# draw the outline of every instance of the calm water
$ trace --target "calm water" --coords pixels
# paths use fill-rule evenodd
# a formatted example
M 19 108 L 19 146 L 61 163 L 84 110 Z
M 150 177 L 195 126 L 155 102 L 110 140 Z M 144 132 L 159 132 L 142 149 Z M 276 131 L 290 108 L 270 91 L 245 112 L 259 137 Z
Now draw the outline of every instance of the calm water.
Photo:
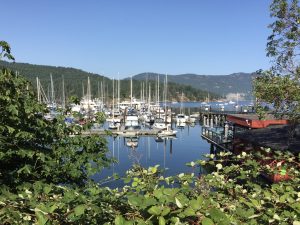
M 97 181 L 112 175 L 112 174 L 117 173 L 122 177 L 128 169 L 130 169 L 133 164 L 137 163 L 145 167 L 160 165 L 160 168 L 166 169 L 164 176 L 176 175 L 180 173 L 193 172 L 191 168 L 185 165 L 186 163 L 203 158 L 203 155 L 209 153 L 210 146 L 205 140 L 201 138 L 201 127 L 198 122 L 195 126 L 186 126 L 183 128 L 176 128 L 174 125 L 173 128 L 177 130 L 176 138 L 170 139 L 162 139 L 158 140 L 157 137 L 138 137 L 138 146 L 135 148 L 128 147 L 126 144 L 126 139 L 123 137 L 107 137 L 109 151 L 109 155 L 117 159 L 118 163 L 113 163 L 109 169 L 105 169 L 99 174 L 93 177 Z M 174 104 L 169 104 L 169 106 L 174 107 L 174 112 L 176 107 L 183 107 L 183 111 L 188 114 L 198 111 L 201 105 L 200 103 L 191 102 L 187 102 L 182 104 L 178 103 Z M 111 187 L 117 187 L 122 185 L 121 181 L 104 184 Z M 227 110 L 232 110 L 229 107 L 235 108 L 233 104 L 226 105 Z M 210 103 L 212 107 L 217 107 L 220 103 L 214 102 L 216 103 Z M 250 103 L 245 101 L 244 106 Z
M 126 144 L 126 139 L 123 137 L 107 137 L 108 142 L 109 154 L 118 160 L 118 163 L 112 164 L 110 169 L 105 169 L 98 175 L 93 178 L 96 180 L 100 180 L 117 172 L 122 177 L 129 168 L 136 162 L 144 167 L 154 166 L 159 164 L 161 168 L 166 170 L 164 175 L 169 176 L 184 172 L 193 172 L 191 168 L 185 165 L 187 163 L 202 158 L 204 154 L 209 153 L 209 144 L 201 138 L 201 127 L 198 123 L 194 127 L 186 126 L 183 128 L 178 128 L 174 127 L 178 132 L 176 138 L 158 139 L 155 137 L 138 137 L 138 146 L 135 148 L 128 147 Z M 116 182 L 112 183 L 107 184 L 113 187 L 121 185 L 121 182 Z

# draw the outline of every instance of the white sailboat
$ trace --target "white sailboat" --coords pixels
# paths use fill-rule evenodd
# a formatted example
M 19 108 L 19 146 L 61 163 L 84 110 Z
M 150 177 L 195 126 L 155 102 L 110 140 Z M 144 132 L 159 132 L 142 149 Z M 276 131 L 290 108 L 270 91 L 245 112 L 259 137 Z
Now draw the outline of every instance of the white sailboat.
M 115 81 L 114 83 L 114 77 L 112 81 L 113 83 L 113 93 L 112 108 L 112 119 L 109 124 L 109 129 L 117 129 L 120 125 L 121 124 L 117 122 L 120 122 L 115 120 L 114 107 L 114 85 Z
M 132 87 L 132 76 L 131 78 L 131 87 L 130 94 L 131 92 L 130 99 L 130 110 L 129 108 L 128 113 L 125 120 L 125 130 L 133 130 L 140 129 L 140 126 L 138 120 L 138 116 L 134 111 L 132 107 L 133 105 Z
M 182 92 L 181 101 L 180 113 L 176 115 L 176 122 L 177 126 L 185 126 L 188 118 L 188 116 L 186 116 L 183 112 L 183 94 Z

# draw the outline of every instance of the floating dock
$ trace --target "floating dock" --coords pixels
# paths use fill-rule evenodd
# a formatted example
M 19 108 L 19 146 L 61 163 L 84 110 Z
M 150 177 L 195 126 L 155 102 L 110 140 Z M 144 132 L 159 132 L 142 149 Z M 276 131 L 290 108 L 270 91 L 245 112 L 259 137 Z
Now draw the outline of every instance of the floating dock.
M 82 132 L 82 135 L 115 135 L 127 137 L 144 136 L 157 136 L 157 135 L 159 131 L 159 130 L 152 129 L 154 130 L 91 130 Z

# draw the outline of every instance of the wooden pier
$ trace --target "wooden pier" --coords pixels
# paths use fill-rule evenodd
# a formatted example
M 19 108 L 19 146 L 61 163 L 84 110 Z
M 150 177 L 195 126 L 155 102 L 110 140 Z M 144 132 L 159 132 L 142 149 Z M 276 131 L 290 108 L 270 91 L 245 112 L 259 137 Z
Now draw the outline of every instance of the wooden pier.
M 232 139 L 229 135 L 225 136 L 221 127 L 211 127 L 203 126 L 202 129 L 201 133 L 201 137 L 208 141 L 207 142 L 211 143 L 211 153 L 214 153 L 214 147 L 215 147 L 220 150 L 225 151 L 230 151 L 232 147 Z
M 91 130 L 82 132 L 82 135 L 114 135 L 127 137 L 144 136 L 157 136 L 159 130 L 151 129 L 153 130 L 102 130 L 98 129 L 100 130 Z

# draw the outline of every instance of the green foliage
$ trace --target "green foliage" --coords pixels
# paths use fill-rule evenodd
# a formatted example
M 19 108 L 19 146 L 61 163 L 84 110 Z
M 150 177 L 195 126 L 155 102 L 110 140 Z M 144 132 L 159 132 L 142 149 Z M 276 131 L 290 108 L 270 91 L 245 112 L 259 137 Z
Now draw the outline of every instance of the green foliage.
M 276 110 L 277 115 L 280 117 L 284 116 L 288 116 L 289 119 L 293 121 L 300 121 L 300 103 L 299 105 L 300 99 L 300 86 L 298 80 L 292 79 L 290 75 L 280 76 L 275 76 L 271 71 L 263 73 L 265 74 L 255 80 L 255 93 L 256 97 L 262 101 L 273 104 Z
M 30 83 L 21 76 L 3 67 L 0 72 L 0 184 L 0 220 L 2 224 L 31 224 L 35 222 L 39 224 L 55 224 L 68 223 L 78 220 L 83 224 L 89 214 L 86 198 L 97 199 L 97 204 L 102 210 L 101 204 L 105 204 L 105 200 L 100 193 L 105 193 L 105 189 L 95 189 L 95 185 L 90 176 L 101 171 L 103 167 L 109 166 L 112 160 L 106 157 L 107 150 L 106 141 L 103 137 L 93 136 L 89 137 L 69 136 L 73 133 L 78 133 L 78 127 L 64 125 L 64 116 L 60 116 L 51 122 L 45 120 L 43 116 L 47 111 L 45 106 L 37 103 L 36 98 Z M 107 214 L 103 213 L 101 218 L 111 217 Z M 10 57 L 4 54 L 5 57 Z
M 78 105 L 80 104 L 80 99 L 76 96 L 72 95 L 71 97 L 70 95 L 68 102 L 71 103 Z
M 300 72 L 299 56 L 300 38 L 300 31 L 299 27 L 300 21 L 300 9 L 298 0 L 273 0 L 270 8 L 272 17 L 274 18 L 274 22 L 269 26 L 272 30 L 272 34 L 269 36 L 267 46 L 267 56 L 272 57 L 275 63 L 271 70 L 264 73 L 256 79 L 254 83 L 256 96 L 260 102 L 266 102 L 274 105 L 277 115 L 281 117 L 286 116 L 290 119 L 291 123 L 295 124 L 300 122 L 300 106 L 299 102 L 300 98 L 300 86 L 299 82 Z
M 212 160 L 211 155 L 207 155 L 208 159 L 190 163 L 195 169 L 199 166 L 205 167 L 209 166 L 214 169 L 211 174 L 197 176 L 193 174 L 181 174 L 171 177 L 164 177 L 157 166 L 146 169 L 137 165 L 127 172 L 124 182 L 128 184 L 121 189 L 117 190 L 103 188 L 91 183 L 82 188 L 71 188 L 59 185 L 47 184 L 43 181 L 33 183 L 27 183 L 19 187 L 16 194 L 1 188 L 0 203 L 0 220 L 12 224 L 16 223 L 29 224 L 35 221 L 39 224 L 59 224 L 68 223 L 81 224 L 85 223 L 96 224 L 206 224 L 295 224 L 300 221 L 300 181 L 298 159 L 293 155 L 280 152 L 274 152 L 274 157 L 278 162 L 274 167 L 264 166 L 257 160 L 263 158 L 260 153 L 254 156 L 243 152 L 239 155 L 233 156 L 229 153 L 222 152 L 213 156 L 218 159 Z M 275 173 L 282 170 L 282 160 L 287 162 L 286 168 L 292 179 L 279 183 L 266 183 L 261 177 L 262 173 L 271 172 Z M 264 160 L 268 160 L 269 150 L 262 151 Z
M 3 41 L 0 41 L 0 45 L 1 49 L 0 54 L 0 60 L 4 59 L 2 58 L 7 58 L 9 60 L 15 60 L 14 58 L 11 54 L 11 50 L 10 46 L 7 42 Z
M 294 76 L 299 77 L 300 73 L 299 61 L 299 47 L 300 31 L 299 27 L 300 21 L 300 9 L 298 0 L 273 0 L 273 1 L 270 7 L 271 17 L 275 19 L 274 22 L 269 25 L 269 27 L 272 31 L 272 34 L 268 37 L 267 50 L 267 56 L 275 58 L 275 64 L 272 69 L 274 72 L 278 72 L 280 74 L 289 74 Z
M 192 174 L 182 174 L 172 177 L 163 177 L 160 172 L 157 166 L 146 169 L 136 166 L 132 170 L 128 171 L 124 181 L 130 185 L 124 187 L 120 195 L 126 197 L 128 205 L 114 221 L 118 224 L 159 224 L 270 224 L 292 224 L 300 220 L 300 208 L 299 165 L 295 162 L 296 158 L 292 155 L 279 152 L 274 152 L 274 160 L 289 162 L 287 166 L 290 175 L 293 179 L 285 182 L 269 184 L 262 179 L 261 174 L 280 171 L 282 167 L 282 163 L 277 163 L 272 169 L 268 165 L 264 166 L 259 160 L 263 158 L 267 161 L 269 152 L 261 150 L 264 156 L 259 153 L 254 156 L 244 152 L 238 156 L 233 156 L 229 153 L 219 153 L 216 160 L 212 160 L 209 154 L 209 160 L 200 160 L 189 164 L 194 166 L 206 166 L 215 167 L 214 171 L 210 174 L 199 176 Z

